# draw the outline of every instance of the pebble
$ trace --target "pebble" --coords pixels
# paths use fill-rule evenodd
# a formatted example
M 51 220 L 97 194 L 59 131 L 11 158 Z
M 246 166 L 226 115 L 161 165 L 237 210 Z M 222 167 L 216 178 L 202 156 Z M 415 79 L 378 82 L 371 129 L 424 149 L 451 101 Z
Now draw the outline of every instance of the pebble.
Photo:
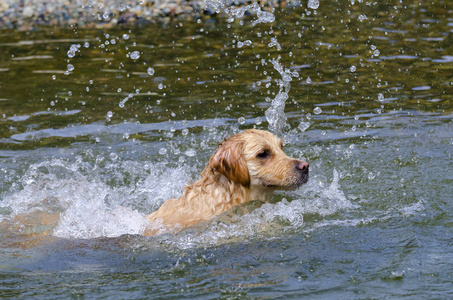
M 204 15 L 209 19 L 217 15 L 215 10 L 205 6 L 206 0 L 138 0 L 132 1 L 114 0 L 0 0 L 0 29 L 8 29 L 31 30 L 38 26 L 52 26 L 69 27 L 77 24 L 78 28 L 111 27 L 121 24 L 138 24 L 162 22 L 167 22 L 173 18 L 180 20 L 190 20 L 197 19 Z M 281 5 L 281 0 L 265 0 L 259 2 L 264 9 L 269 9 Z M 226 5 L 248 5 L 252 0 L 226 0 Z

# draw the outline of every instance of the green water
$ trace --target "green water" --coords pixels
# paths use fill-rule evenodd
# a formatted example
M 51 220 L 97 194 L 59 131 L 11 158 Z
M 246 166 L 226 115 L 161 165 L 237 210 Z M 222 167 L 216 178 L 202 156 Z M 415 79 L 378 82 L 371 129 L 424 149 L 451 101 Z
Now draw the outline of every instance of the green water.
M 0 227 L 0 296 L 20 298 L 61 298 L 65 297 L 212 299 L 284 298 L 365 299 L 396 298 L 451 299 L 453 251 L 452 235 L 453 56 L 452 45 L 453 19 L 448 2 L 424 3 L 386 3 L 321 3 L 316 12 L 303 8 L 275 11 L 276 21 L 252 26 L 253 16 L 230 23 L 221 17 L 200 22 L 98 30 L 42 28 L 34 32 L 0 31 L 0 219 L 9 223 L 15 216 L 40 211 L 61 214 L 56 225 L 35 224 L 33 228 Z M 279 192 L 267 203 L 251 203 L 207 224 L 172 235 L 141 237 L 144 216 L 157 208 L 164 200 L 177 196 L 188 181 L 194 181 L 222 139 L 247 128 L 268 128 L 265 113 L 279 93 L 278 81 L 283 78 L 270 61 L 277 61 L 293 75 L 284 110 L 287 120 L 283 132 L 287 154 L 310 162 L 310 182 L 294 192 Z M 29 231 L 39 233 L 50 229 L 50 237 L 40 242 L 29 240 Z

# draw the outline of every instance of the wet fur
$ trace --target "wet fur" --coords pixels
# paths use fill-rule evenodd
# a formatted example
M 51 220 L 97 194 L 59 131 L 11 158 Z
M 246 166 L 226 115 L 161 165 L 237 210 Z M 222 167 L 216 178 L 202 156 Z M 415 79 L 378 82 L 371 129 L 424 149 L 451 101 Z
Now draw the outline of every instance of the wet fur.
M 145 231 L 145 235 L 152 235 L 169 231 L 175 231 L 211 219 L 237 205 L 253 200 L 265 200 L 268 193 L 278 189 L 294 189 L 308 181 L 308 163 L 288 157 L 282 149 L 282 141 L 274 135 L 266 131 L 258 130 L 247 130 L 233 136 L 222 143 L 210 159 L 199 180 L 185 187 L 183 194 L 178 198 L 168 200 L 155 212 L 146 217 L 151 223 Z

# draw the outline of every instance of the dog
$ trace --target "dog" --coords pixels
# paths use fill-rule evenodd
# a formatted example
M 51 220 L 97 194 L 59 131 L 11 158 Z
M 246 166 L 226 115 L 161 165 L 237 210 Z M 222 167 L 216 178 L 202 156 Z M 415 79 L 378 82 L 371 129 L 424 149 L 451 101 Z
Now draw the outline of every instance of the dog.
M 294 190 L 309 180 L 309 163 L 289 157 L 283 152 L 283 141 L 268 131 L 250 129 L 237 134 L 224 141 L 210 158 L 207 165 L 201 174 L 201 178 L 185 187 L 182 195 L 178 198 L 168 200 L 156 211 L 147 216 L 150 223 L 143 233 L 148 236 L 171 231 L 178 231 L 189 226 L 195 225 L 203 221 L 207 221 L 238 205 L 254 200 L 265 200 L 269 194 L 276 190 Z

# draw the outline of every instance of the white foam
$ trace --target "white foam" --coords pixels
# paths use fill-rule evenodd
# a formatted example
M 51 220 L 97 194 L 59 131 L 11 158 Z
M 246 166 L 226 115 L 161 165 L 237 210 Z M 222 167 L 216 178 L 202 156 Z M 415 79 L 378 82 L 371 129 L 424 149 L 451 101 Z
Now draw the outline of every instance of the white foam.
M 55 159 L 31 165 L 21 180 L 21 189 L 4 198 L 0 204 L 11 212 L 10 218 L 20 214 L 29 214 L 36 210 L 60 214 L 60 219 L 52 234 L 56 236 L 66 238 L 82 238 L 113 237 L 125 234 L 142 234 L 147 223 L 146 215 L 156 209 L 164 200 L 176 196 L 187 181 L 188 173 L 184 168 L 167 168 L 163 163 L 145 164 L 132 161 L 115 161 L 107 163 L 101 167 L 85 162 L 79 157 L 75 162 L 70 162 L 60 159 Z M 131 180 L 137 182 L 126 185 L 115 183 L 123 181 L 125 176 L 129 176 Z M 108 183 L 114 180 L 114 184 Z
M 301 187 L 298 191 L 291 193 L 294 200 L 289 201 L 285 198 L 276 203 L 266 203 L 250 212 L 243 215 L 237 215 L 221 216 L 206 226 L 193 229 L 188 229 L 177 235 L 172 237 L 166 236 L 162 238 L 164 242 L 168 242 L 180 248 L 188 248 L 205 246 L 228 242 L 234 242 L 248 240 L 251 238 L 273 238 L 292 230 L 304 229 L 304 215 L 309 214 L 317 214 L 323 216 L 331 215 L 341 211 L 358 208 L 345 195 L 340 188 L 338 171 L 333 170 L 333 178 L 330 184 L 320 179 L 315 177 L 313 182 Z
M 64 238 L 82 238 L 84 239 L 102 237 L 116 237 L 125 234 L 143 234 L 145 228 L 148 222 L 145 215 L 129 208 L 120 206 L 117 207 L 112 210 L 106 208 L 102 200 L 99 197 L 99 201 L 88 201 L 80 200 L 69 208 L 62 216 L 58 225 L 54 230 L 53 235 Z
M 53 232 L 55 236 L 66 238 L 78 238 L 85 239 L 103 237 L 115 237 L 127 234 L 142 234 L 147 224 L 146 215 L 158 208 L 165 200 L 178 196 L 191 174 L 198 174 L 199 170 L 192 169 L 182 166 L 171 168 L 162 163 L 146 163 L 116 159 L 100 165 L 89 163 L 80 158 L 72 162 L 56 159 L 32 165 L 21 180 L 22 188 L 3 200 L 1 206 L 9 206 L 13 216 L 17 214 L 31 212 L 36 209 L 60 213 L 60 220 Z M 256 238 L 275 238 L 289 231 L 300 230 L 305 232 L 326 226 L 355 226 L 389 218 L 396 214 L 405 216 L 424 210 L 423 202 L 378 215 L 361 218 L 344 217 L 349 212 L 354 212 L 359 207 L 346 196 L 341 187 L 339 173 L 334 169 L 330 179 L 315 175 L 310 178 L 309 182 L 295 192 L 279 192 L 276 196 L 280 201 L 258 205 L 253 203 L 241 209 L 246 212 L 229 212 L 205 224 L 186 229 L 179 233 L 163 235 L 152 239 L 181 248 L 202 247 L 227 242 L 244 241 Z M 303 217 L 314 214 L 320 216 L 321 220 L 307 227 Z M 338 212 L 340 217 L 334 217 Z

